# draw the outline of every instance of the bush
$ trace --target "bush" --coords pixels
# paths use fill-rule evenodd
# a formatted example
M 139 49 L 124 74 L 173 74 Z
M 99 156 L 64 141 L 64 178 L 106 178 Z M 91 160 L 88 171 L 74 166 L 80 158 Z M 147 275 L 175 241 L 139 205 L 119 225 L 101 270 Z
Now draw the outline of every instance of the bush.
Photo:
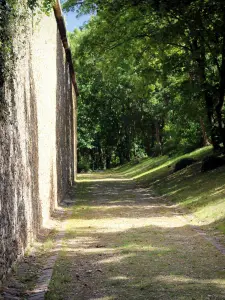
M 176 163 L 174 168 L 174 172 L 176 172 L 183 169 L 192 164 L 196 162 L 197 161 L 191 158 L 185 158 L 183 159 L 182 159 Z
M 85 172 L 85 173 L 89 171 L 91 168 L 90 169 L 90 164 L 89 160 L 83 157 L 82 156 L 81 160 L 78 161 L 77 167 L 77 171 L 78 173 Z
M 223 158 L 212 155 L 210 156 L 208 156 L 203 159 L 202 162 L 201 172 L 204 172 L 212 170 L 224 165 L 225 165 L 225 159 Z

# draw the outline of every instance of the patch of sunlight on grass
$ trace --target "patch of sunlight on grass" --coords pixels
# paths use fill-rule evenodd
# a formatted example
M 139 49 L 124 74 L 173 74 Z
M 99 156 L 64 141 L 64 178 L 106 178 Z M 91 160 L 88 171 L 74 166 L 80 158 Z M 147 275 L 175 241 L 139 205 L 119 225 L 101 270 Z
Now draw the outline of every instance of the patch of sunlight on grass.
M 149 175 L 166 167 L 167 167 L 172 164 L 178 160 L 179 159 L 175 158 L 165 162 L 164 164 L 160 165 L 159 166 L 149 170 L 145 172 L 139 174 L 133 177 L 133 179 L 138 179 L 142 177 L 146 177 L 144 176 Z
M 79 182 L 77 183 L 84 182 L 118 182 L 131 181 L 134 179 L 130 178 L 115 178 L 111 177 L 113 178 L 103 178 L 95 179 L 91 178 L 89 179 L 85 179 L 79 178 L 81 179 L 76 179 L 75 182 Z
M 75 231 L 73 236 L 69 235 L 69 237 L 66 233 L 66 237 L 67 245 L 74 246 L 74 244 L 77 248 L 82 246 L 85 245 L 91 246 L 96 243 L 97 239 L 93 238 L 89 236 L 87 237 L 88 236 L 83 236 L 81 237 L 77 236 L 77 231 L 76 233 Z
M 216 225 L 216 229 L 217 229 L 224 233 L 225 235 L 225 222 L 223 223 L 222 223 L 217 226 Z
M 134 205 L 128 206 L 123 206 L 113 205 L 114 203 L 121 202 L 121 200 L 113 200 L 112 203 L 113 203 L 112 205 L 102 206 L 74 206 L 73 208 L 73 212 L 76 214 L 81 214 L 79 213 L 83 211 L 86 212 L 94 212 L 94 213 L 98 211 L 105 212 L 109 211 L 110 210 L 116 210 L 120 211 L 122 209 L 136 208 L 137 209 L 140 207 L 136 205 L 135 207 Z M 112 201 L 108 202 L 111 203 L 111 202 Z
M 187 197 L 185 201 L 183 201 L 179 204 L 181 204 L 181 206 L 188 207 L 192 207 L 190 206 L 194 207 L 195 203 L 198 204 L 199 200 L 201 200 L 202 196 L 195 197 L 191 196 Z M 171 193 L 173 192 L 169 193 L 168 192 L 167 196 L 172 196 L 176 194 L 177 193 Z M 179 190 L 182 191 L 182 189 Z
M 43 244 L 42 249 L 43 251 L 47 251 L 53 248 L 54 243 L 52 239 L 47 239 Z
M 129 277 L 125 276 L 113 276 L 115 277 L 110 277 L 109 280 L 129 280 Z
M 139 163 L 134 166 L 132 166 L 132 163 L 118 169 L 117 172 L 119 171 L 122 174 L 127 177 L 133 177 L 133 178 L 139 174 L 141 174 L 150 169 L 154 169 L 156 167 L 162 165 L 166 160 L 167 162 L 168 158 L 167 156 L 160 156 L 162 157 L 154 158 L 146 158 Z
M 90 300 L 112 300 L 117 299 L 113 296 L 103 296 L 105 297 L 97 298 L 90 298 Z
M 220 278 L 212 279 L 203 279 L 193 278 L 185 276 L 175 275 L 160 275 L 155 278 L 155 280 L 160 281 L 166 283 L 178 283 L 176 284 L 183 283 L 189 283 L 206 284 L 213 284 L 217 286 L 217 287 L 221 287 L 224 288 L 225 286 L 225 280 Z
M 70 229 L 74 229 L 78 232 L 83 230 L 84 231 L 88 230 L 94 231 L 98 233 L 103 233 L 124 232 L 128 230 L 136 228 L 140 228 L 148 226 L 155 226 L 163 228 L 176 228 L 181 227 L 184 225 L 182 221 L 175 216 L 173 217 L 161 217 L 139 218 L 123 218 L 119 217 L 115 218 L 95 219 L 77 219 L 75 223 L 73 219 L 71 222 Z
M 93 210 L 97 209 L 98 207 L 93 206 L 91 207 L 87 205 L 77 205 L 73 207 L 73 213 L 77 213 L 81 214 L 79 213 L 83 212 L 85 213 L 90 211 Z
M 99 254 L 104 253 L 104 254 L 106 253 L 110 254 L 115 252 L 119 252 L 114 248 L 107 248 L 103 247 L 97 248 L 84 248 L 80 245 L 82 247 L 77 247 L 75 241 L 73 241 L 73 244 L 74 248 L 72 247 L 68 247 L 67 245 L 66 250 L 68 252 L 81 253 L 87 255 Z
M 77 217 L 77 215 L 79 219 L 83 213 L 88 219 L 88 215 L 85 213 L 95 214 L 100 213 L 102 216 L 102 214 L 110 212 L 115 213 L 124 213 L 129 211 L 129 210 L 133 211 L 133 210 L 146 212 L 144 211 L 149 210 L 160 208 L 158 209 L 164 208 L 168 208 L 168 206 L 166 205 L 158 204 L 160 205 L 153 204 L 155 205 L 141 205 L 143 206 L 137 205 L 132 205 L 134 204 L 122 206 L 124 205 L 115 205 L 115 203 L 123 201 L 124 203 L 128 203 L 131 201 L 127 200 L 124 200 L 120 199 L 122 200 L 109 201 L 108 203 L 112 205 L 102 206 L 74 206 L 73 209 L 73 217 Z
M 109 204 L 118 203 L 122 203 L 120 202 L 127 203 L 135 203 L 135 200 L 127 200 L 121 199 L 119 200 L 113 200 L 108 202 Z
M 53 239 L 53 237 L 52 237 L 47 238 L 44 242 L 42 241 L 35 241 L 34 245 L 38 250 L 40 253 L 47 252 L 48 252 L 54 248 L 54 243 L 55 243 Z M 32 249 L 31 247 L 26 254 L 29 255 L 29 252 L 33 250 Z
M 128 254 L 124 254 L 110 257 L 110 258 L 103 259 L 98 262 L 98 264 L 105 264 L 118 263 L 125 259 L 129 258 L 133 256 L 135 256 L 135 254 L 130 253 Z
M 146 246 L 135 243 L 125 243 L 122 247 L 118 247 L 118 249 L 123 250 L 123 249 L 128 250 L 134 251 L 136 252 L 140 251 L 153 252 L 171 252 L 172 250 L 172 249 L 165 247 L 154 247 L 150 245 L 148 245 Z
M 177 194 L 177 193 L 182 191 L 184 188 L 180 188 L 180 189 L 175 190 L 168 193 L 167 196 L 171 196 Z
M 208 146 L 201 148 L 197 149 L 190 153 L 185 156 L 189 157 L 188 156 L 192 157 L 196 159 L 197 159 L 201 158 L 200 159 L 204 156 L 212 154 L 212 150 L 213 150 L 212 146 Z
M 211 203 L 199 209 L 195 212 L 194 213 L 198 220 L 200 220 L 202 224 L 209 224 L 213 222 L 218 221 L 223 218 L 224 218 L 225 212 L 225 203 L 224 198 L 222 199 L 220 199 L 213 203 Z

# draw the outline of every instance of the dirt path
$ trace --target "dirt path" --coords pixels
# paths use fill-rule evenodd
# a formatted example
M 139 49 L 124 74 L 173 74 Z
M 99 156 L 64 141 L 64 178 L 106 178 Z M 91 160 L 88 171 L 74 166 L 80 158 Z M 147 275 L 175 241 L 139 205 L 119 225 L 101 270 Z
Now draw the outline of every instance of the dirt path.
M 175 299 L 194 299 L 198 300 L 217 299 L 225 299 L 225 256 L 191 228 L 187 223 L 166 200 L 154 197 L 151 190 L 140 188 L 132 181 L 120 180 L 113 181 L 98 181 L 78 183 L 76 191 L 73 197 L 74 205 L 69 206 L 65 219 L 66 233 L 63 247 L 56 264 L 50 286 L 50 291 L 45 298 L 49 300 L 57 299 L 70 300 L 107 300 L 116 299 L 120 300 Z

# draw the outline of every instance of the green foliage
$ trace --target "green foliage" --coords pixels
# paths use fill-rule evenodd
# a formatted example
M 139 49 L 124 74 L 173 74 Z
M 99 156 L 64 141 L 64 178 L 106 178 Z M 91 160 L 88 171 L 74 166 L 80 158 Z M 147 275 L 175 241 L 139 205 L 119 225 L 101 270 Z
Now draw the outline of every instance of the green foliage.
M 12 0 L 0 0 L 0 120 L 4 120 L 6 116 L 8 111 L 5 97 L 4 92 L 4 82 L 8 76 L 13 74 L 14 63 L 17 58 L 13 48 L 13 37 L 17 29 L 15 29 L 15 24 L 19 23 L 26 30 L 24 22 L 21 22 L 32 14 L 39 14 L 44 13 L 49 14 L 52 9 L 52 5 L 54 4 L 55 0 L 30 0 L 26 1 Z
M 9 6 L 3 1 L 1 1 L 0 4 L 0 109 L 0 119 L 4 118 L 7 111 L 6 108 L 6 104 L 4 98 L 4 93 L 3 86 L 5 78 L 5 71 L 6 62 L 10 55 L 11 51 L 11 41 L 8 39 L 9 35 L 9 31 L 7 26 L 8 18 L 9 20 L 11 10 Z
M 41 0 L 43 1 L 37 0 L 28 0 L 27 4 L 28 6 L 32 11 L 32 12 L 36 12 L 36 11 L 40 10 L 47 14 L 51 13 L 52 7 L 54 4 L 55 0 Z
M 85 172 L 85 173 L 89 171 L 91 169 L 90 164 L 88 157 L 81 157 L 81 158 L 78 162 L 77 168 L 79 173 L 81 172 Z
M 225 5 L 223 0 L 207 1 L 194 0 L 184 2 L 176 0 L 172 1 L 143 0 L 131 1 L 88 0 L 76 1 L 69 0 L 64 3 L 65 10 L 75 9 L 80 13 L 95 11 L 95 15 L 81 31 L 75 31 L 70 37 L 76 64 L 81 95 L 78 106 L 81 111 L 78 123 L 78 129 L 80 138 L 79 149 L 85 150 L 85 140 L 87 145 L 86 150 L 92 156 L 101 156 L 100 163 L 114 157 L 114 161 L 122 163 L 131 159 L 136 156 L 136 145 L 150 156 L 189 152 L 198 147 L 207 143 L 208 136 L 217 150 L 221 141 L 225 146 L 224 113 L 225 73 Z M 82 131 L 79 127 L 82 122 Z M 83 120 L 89 120 L 86 124 Z

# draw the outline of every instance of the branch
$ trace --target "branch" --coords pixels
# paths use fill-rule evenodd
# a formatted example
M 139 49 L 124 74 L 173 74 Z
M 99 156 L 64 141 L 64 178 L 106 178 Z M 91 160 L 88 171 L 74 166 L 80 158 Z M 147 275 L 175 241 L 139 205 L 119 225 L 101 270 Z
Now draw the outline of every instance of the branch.
M 110 47 L 106 49 L 105 50 L 105 51 L 109 51 L 114 49 L 126 43 L 127 42 L 131 41 L 135 39 L 150 38 L 154 37 L 152 36 L 154 35 L 146 34 L 139 34 L 134 36 L 133 36 L 123 40 L 123 41 L 120 42 L 115 44 Z M 175 43 L 168 42 L 164 42 L 160 41 L 160 43 L 169 45 L 178 47 L 179 48 L 186 49 L 184 50 L 192 51 L 190 50 L 192 49 L 187 46 Z M 115 41 L 110 42 L 112 43 Z

